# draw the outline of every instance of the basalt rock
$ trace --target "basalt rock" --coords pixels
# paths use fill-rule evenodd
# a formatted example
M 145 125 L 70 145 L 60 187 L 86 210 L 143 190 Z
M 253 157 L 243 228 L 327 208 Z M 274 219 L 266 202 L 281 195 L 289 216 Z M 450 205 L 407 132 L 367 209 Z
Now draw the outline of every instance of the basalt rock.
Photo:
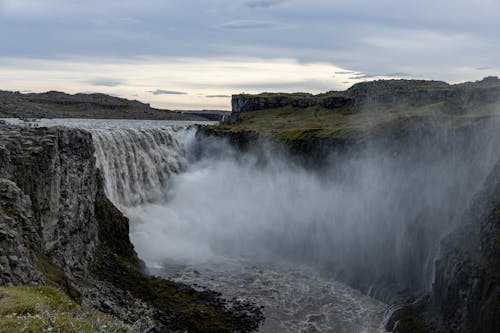
M 246 94 L 234 95 L 232 97 L 232 107 L 233 113 L 247 112 L 270 109 L 278 108 L 286 106 L 291 106 L 300 108 L 304 108 L 316 106 L 321 106 L 330 109 L 334 109 L 342 107 L 349 104 L 352 100 L 350 98 L 341 96 L 317 95 L 305 94 L 283 94 L 279 93 L 275 94 L 271 93 L 264 93 L 259 95 L 250 95 Z

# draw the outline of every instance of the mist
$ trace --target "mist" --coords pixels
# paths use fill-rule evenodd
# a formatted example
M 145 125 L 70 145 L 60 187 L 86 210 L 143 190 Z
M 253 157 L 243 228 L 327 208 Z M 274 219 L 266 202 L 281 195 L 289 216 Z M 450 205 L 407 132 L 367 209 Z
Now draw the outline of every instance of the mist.
M 444 130 L 432 135 L 419 133 L 400 140 L 383 140 L 370 142 L 360 149 L 330 156 L 323 168 L 313 169 L 302 164 L 271 142 L 262 142 L 249 152 L 242 153 L 223 140 L 203 137 L 191 130 L 176 134 L 186 156 L 186 171 L 170 176 L 166 198 L 153 203 L 124 207 L 132 222 L 131 237 L 141 258 L 151 267 L 159 267 L 166 262 L 201 263 L 226 257 L 240 257 L 257 262 L 287 262 L 320 268 L 323 273 L 344 281 L 364 291 L 386 300 L 399 292 L 418 294 L 430 290 L 435 259 L 439 251 L 439 241 L 460 223 L 464 212 L 474 193 L 478 191 L 499 156 L 497 125 L 490 122 L 464 131 Z

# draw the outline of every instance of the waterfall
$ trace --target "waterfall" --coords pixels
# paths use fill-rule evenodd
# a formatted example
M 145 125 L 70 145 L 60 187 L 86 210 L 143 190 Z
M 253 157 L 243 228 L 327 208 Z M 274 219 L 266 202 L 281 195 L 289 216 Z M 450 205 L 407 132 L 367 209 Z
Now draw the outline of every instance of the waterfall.
M 116 204 L 122 206 L 133 206 L 165 199 L 168 188 L 168 180 L 173 173 L 178 173 L 186 168 L 187 163 L 183 147 L 176 137 L 185 127 L 172 127 L 143 129 L 133 128 L 121 128 L 92 130 L 97 166 L 101 170 L 104 180 L 106 195 Z

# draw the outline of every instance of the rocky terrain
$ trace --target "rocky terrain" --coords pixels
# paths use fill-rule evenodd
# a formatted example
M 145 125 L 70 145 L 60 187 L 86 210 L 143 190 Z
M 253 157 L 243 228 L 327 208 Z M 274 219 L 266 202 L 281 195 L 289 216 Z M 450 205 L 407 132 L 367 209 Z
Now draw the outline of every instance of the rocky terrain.
M 148 104 L 102 94 L 76 94 L 72 95 L 61 92 L 53 91 L 42 93 L 36 93 L 22 94 L 18 92 L 0 91 L 0 118 L 20 118 L 24 119 L 35 118 L 82 118 L 105 119 L 140 119 L 163 120 L 209 120 L 202 116 L 153 108 Z
M 109 314 L 135 327 L 133 331 L 167 332 L 171 331 L 208 332 L 248 332 L 254 330 L 262 319 L 260 310 L 251 305 L 224 301 L 216 294 L 208 292 L 197 292 L 190 287 L 147 276 L 143 271 L 143 266 L 130 242 L 128 220 L 105 196 L 100 173 L 95 164 L 94 149 L 90 133 L 74 129 L 39 128 L 33 129 L 11 126 L 0 126 L 0 285 L 12 287 L 22 285 L 52 286 L 62 290 L 85 309 L 92 309 Z M 7 294 L 16 293 L 16 289 L 6 289 Z

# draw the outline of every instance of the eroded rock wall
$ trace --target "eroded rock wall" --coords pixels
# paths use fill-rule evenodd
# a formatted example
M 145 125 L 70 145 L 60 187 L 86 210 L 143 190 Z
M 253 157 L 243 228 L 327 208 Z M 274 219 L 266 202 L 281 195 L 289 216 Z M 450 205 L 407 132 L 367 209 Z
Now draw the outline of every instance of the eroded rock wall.
M 98 228 L 93 209 L 97 191 L 96 170 L 90 134 L 83 131 L 64 129 L 32 129 L 17 127 L 4 127 L 0 132 L 0 149 L 3 153 L 1 168 L 2 177 L 13 182 L 23 196 L 27 196 L 29 202 L 28 206 L 32 215 L 32 228 L 37 229 L 38 243 L 32 245 L 40 248 L 39 252 L 51 258 L 53 262 L 65 269 L 66 274 L 73 276 L 87 276 L 93 258 L 97 242 L 97 232 Z

